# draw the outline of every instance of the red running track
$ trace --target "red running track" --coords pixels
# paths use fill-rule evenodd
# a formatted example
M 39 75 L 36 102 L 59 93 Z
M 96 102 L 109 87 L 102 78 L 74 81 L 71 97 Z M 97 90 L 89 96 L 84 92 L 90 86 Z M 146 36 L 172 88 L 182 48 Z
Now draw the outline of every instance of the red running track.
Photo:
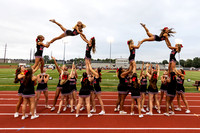
M 41 95 L 41 100 L 39 101 L 39 105 L 37 109 L 37 113 L 41 116 L 35 120 L 31 120 L 30 117 L 24 120 L 21 120 L 21 116 L 18 118 L 14 118 L 13 115 L 15 111 L 15 105 L 17 102 L 17 91 L 0 91 L 0 133 L 15 132 L 20 132 L 24 133 L 29 132 L 33 133 L 38 132 L 50 133 L 57 132 L 78 132 L 85 133 L 96 132 L 100 133 L 105 132 L 117 132 L 115 133 L 124 132 L 154 132 L 158 133 L 163 132 L 169 133 L 167 132 L 200 132 L 200 93 L 186 93 L 186 97 L 188 101 L 190 107 L 191 113 L 186 115 L 184 112 L 185 107 L 183 107 L 181 112 L 174 112 L 177 113 L 173 116 L 168 117 L 161 114 L 157 114 L 155 109 L 154 112 L 154 116 L 150 116 L 144 115 L 144 118 L 139 118 L 137 108 L 135 108 L 135 116 L 130 116 L 129 114 L 125 115 L 120 115 L 113 111 L 117 96 L 117 92 L 102 92 L 102 97 L 105 105 L 106 115 L 100 116 L 96 112 L 91 118 L 87 118 L 86 111 L 81 112 L 79 117 L 75 119 L 75 113 L 69 113 L 69 109 L 65 112 L 58 115 L 56 113 L 57 111 L 52 112 L 48 109 L 44 109 L 44 97 L 45 96 Z M 129 95 L 125 102 L 125 111 L 130 112 L 131 99 Z M 54 92 L 49 92 L 49 104 L 52 105 L 54 94 Z M 164 112 L 165 108 L 165 101 L 163 101 L 162 107 L 161 111 Z M 97 100 L 97 112 L 101 112 L 100 111 L 100 106 Z M 176 99 L 174 103 L 176 106 Z

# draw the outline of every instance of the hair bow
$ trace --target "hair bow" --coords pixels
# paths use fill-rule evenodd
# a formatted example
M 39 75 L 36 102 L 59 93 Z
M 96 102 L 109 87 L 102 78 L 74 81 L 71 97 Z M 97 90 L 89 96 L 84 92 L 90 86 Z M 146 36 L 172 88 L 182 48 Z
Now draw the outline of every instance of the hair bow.
M 88 77 L 87 77 L 83 79 L 83 81 L 84 83 L 86 79 L 87 81 Z
M 25 76 L 28 72 L 28 70 L 25 70 L 24 73 Z
M 118 67 L 116 72 L 120 71 L 119 70 L 119 69 Z
M 130 42 L 131 41 L 127 41 L 128 46 Z
M 181 49 L 183 47 L 182 43 L 181 45 Z
M 90 38 L 93 39 L 94 39 L 94 37 Z
M 153 78 L 157 78 L 157 75 L 155 74 L 153 74 Z
M 67 80 L 68 76 L 69 75 L 62 75 L 62 79 L 65 80 Z
M 163 30 L 169 29 L 167 28 L 169 27 L 164 27 L 164 29 Z
M 136 77 L 133 77 L 132 80 L 134 83 L 136 81 Z

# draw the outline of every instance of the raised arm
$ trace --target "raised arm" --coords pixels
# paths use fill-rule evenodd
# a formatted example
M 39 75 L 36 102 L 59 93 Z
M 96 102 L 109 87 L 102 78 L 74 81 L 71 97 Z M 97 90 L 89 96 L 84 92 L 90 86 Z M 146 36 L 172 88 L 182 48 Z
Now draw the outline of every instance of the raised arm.
M 82 35 L 80 35 L 83 40 L 84 41 L 91 46 L 91 43 L 86 39 L 87 38 Z
M 47 48 L 51 45 L 44 44 L 43 42 L 38 42 L 38 45 L 41 45 Z
M 176 74 L 182 76 L 180 77 L 184 77 L 184 74 L 180 73 L 175 67 L 175 70 Z
M 144 62 L 143 62 L 140 74 L 140 79 L 142 76 L 142 74 L 144 66 Z
M 160 71 L 160 67 L 157 63 L 156 67 L 157 69 L 157 79 L 159 77 Z
M 60 73 L 58 74 L 61 74 L 61 70 L 58 65 L 56 61 L 55 57 L 51 56 L 51 57 L 54 61 L 54 63 L 58 72 Z
M 33 69 L 33 75 L 40 67 L 40 63 L 35 67 L 37 68 Z
M 75 68 L 75 78 L 78 79 L 78 74 L 77 73 L 76 66 Z
M 129 74 L 132 70 L 133 68 L 131 64 L 130 67 L 127 71 L 126 71 L 121 74 L 121 77 L 124 78 L 125 78 L 125 76 Z
M 96 78 L 100 77 L 99 76 L 99 74 L 95 71 L 93 70 L 91 64 L 89 64 L 89 70 L 93 73 Z
M 73 61 L 71 73 L 70 74 L 68 80 L 72 77 L 75 65 L 74 66 L 74 62 Z
M 151 73 L 150 75 L 148 71 L 149 67 L 149 64 L 147 62 L 146 67 L 146 73 L 149 78 L 150 80 L 151 78 Z

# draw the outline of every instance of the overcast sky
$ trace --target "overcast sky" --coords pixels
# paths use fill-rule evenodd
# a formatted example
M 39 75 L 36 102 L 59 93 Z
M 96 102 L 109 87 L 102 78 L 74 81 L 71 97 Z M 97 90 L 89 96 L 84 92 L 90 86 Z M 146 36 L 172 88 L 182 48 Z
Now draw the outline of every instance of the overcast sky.
M 45 35 L 45 43 L 54 37 L 63 33 L 60 28 L 54 24 L 49 22 L 49 19 L 55 19 L 68 29 L 72 29 L 76 22 L 80 20 L 87 26 L 83 31 L 88 39 L 95 36 L 96 40 L 97 52 L 91 56 L 95 59 L 100 58 L 109 58 L 110 47 L 106 37 L 112 36 L 115 40 L 112 44 L 112 58 L 128 58 L 129 52 L 126 42 L 130 39 L 134 39 L 135 45 L 140 40 L 147 37 L 146 33 L 139 23 L 144 22 L 151 33 L 159 35 L 161 27 L 173 27 L 177 33 L 170 40 L 173 46 L 175 43 L 175 39 L 178 38 L 183 40 L 183 48 L 181 52 L 181 58 L 184 59 L 200 57 L 200 45 L 199 41 L 200 37 L 200 1 L 198 0 L 0 0 L 0 58 L 4 58 L 4 47 L 7 42 L 7 58 L 15 58 L 30 59 L 30 49 L 36 49 L 35 38 L 40 34 Z M 151 61 L 160 61 L 169 59 L 170 50 L 167 47 L 164 41 L 162 42 L 145 42 L 136 53 L 136 60 Z M 65 58 L 68 59 L 82 57 L 84 59 L 86 43 L 78 36 L 65 38 L 69 42 L 66 46 L 66 54 Z M 59 40 L 52 44 L 49 48 L 45 48 L 43 55 L 51 55 L 51 52 L 58 59 L 63 59 L 63 40 Z

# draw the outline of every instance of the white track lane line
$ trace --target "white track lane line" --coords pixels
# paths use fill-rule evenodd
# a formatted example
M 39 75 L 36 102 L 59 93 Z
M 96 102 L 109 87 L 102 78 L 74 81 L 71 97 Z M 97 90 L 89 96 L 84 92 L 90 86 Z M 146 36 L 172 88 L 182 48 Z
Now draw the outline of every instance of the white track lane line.
M 4 106 L 9 107 L 13 107 L 11 106 L 16 107 L 16 104 L 0 104 L 0 106 L 6 107 Z M 117 105 L 105 105 L 103 106 L 110 107 L 114 107 Z M 188 106 L 191 108 L 199 108 L 200 106 Z M 45 104 L 39 104 L 36 106 L 41 106 L 45 107 Z M 132 105 L 123 105 L 126 107 L 130 107 Z M 166 107 L 166 105 L 161 105 L 161 107 Z M 178 107 L 176 104 L 174 107 Z M 51 104 L 48 105 L 53 106 Z M 97 105 L 95 106 L 99 106 L 101 105 Z M 185 106 L 182 107 L 185 108 Z M 58 106 L 60 105 L 55 105 Z M 136 106 L 138 105 L 133 105 Z M 63 106 L 64 106 L 64 105 L 63 104 Z
M 7 127 L 9 128 L 0 128 L 0 130 L 200 130 L 200 128 L 169 128 L 171 127 L 167 128 L 166 127 L 164 128 L 150 128 L 152 127 L 146 128 L 147 127 L 141 128 L 106 128 L 108 127 L 104 128 L 77 128 L 79 127 L 75 128 L 23 128 L 25 127 L 19 128 L 11 128 Z
M 75 113 L 59 113 L 61 114 L 53 113 L 37 113 L 38 115 L 45 116 L 75 116 Z M 170 115 L 171 117 L 174 116 L 182 116 L 191 117 L 195 117 L 200 116 L 200 114 L 173 114 L 175 115 Z M 110 113 L 104 114 L 107 116 L 130 116 L 130 114 L 121 114 L 115 113 L 117 114 Z M 15 114 L 13 113 L 0 113 L 0 116 L 11 116 L 9 115 L 13 116 Z M 152 118 L 154 116 L 162 116 L 163 118 L 164 114 L 153 114 Z M 86 113 L 81 113 L 80 116 L 85 115 L 89 115 Z M 98 114 L 99 113 L 95 113 L 92 115 L 101 116 L 103 116 Z M 132 115 L 134 116 L 138 116 L 138 114 L 134 114 L 136 115 Z M 22 115 L 22 113 L 19 113 L 19 115 Z M 142 115 L 149 116 L 145 114 L 144 114 Z M 167 117 L 166 115 L 165 117 Z

